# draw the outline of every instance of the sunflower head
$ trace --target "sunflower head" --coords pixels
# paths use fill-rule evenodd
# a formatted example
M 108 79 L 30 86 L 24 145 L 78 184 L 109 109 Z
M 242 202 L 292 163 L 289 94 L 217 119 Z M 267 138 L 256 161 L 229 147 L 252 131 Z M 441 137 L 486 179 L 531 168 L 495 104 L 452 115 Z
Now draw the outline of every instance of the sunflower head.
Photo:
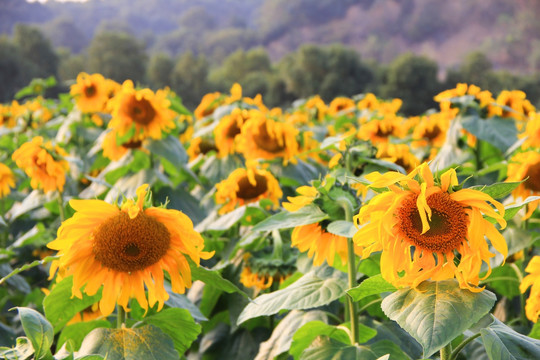
M 391 137 L 402 139 L 406 134 L 407 130 L 402 118 L 394 114 L 390 114 L 382 118 L 373 118 L 360 126 L 360 129 L 358 130 L 357 137 L 362 140 L 369 140 L 374 144 L 386 143 L 389 142 Z
M 354 100 L 351 99 L 346 97 L 337 97 L 331 101 L 328 107 L 327 113 L 330 115 L 334 116 L 339 114 L 344 111 L 349 110 L 354 110 L 356 105 L 354 101 Z
M 525 309 L 526 315 L 528 319 L 535 323 L 537 322 L 540 315 L 540 256 L 534 256 L 529 262 L 525 270 L 529 274 L 523 278 L 522 282 L 520 285 L 520 292 L 525 293 L 529 287 L 531 287 L 529 296 L 526 302 Z
M 258 169 L 248 161 L 247 168 L 239 168 L 233 171 L 227 178 L 216 185 L 216 191 L 215 198 L 217 204 L 224 204 L 218 213 L 223 214 L 229 212 L 240 206 L 247 204 L 256 202 L 262 199 L 269 199 L 273 203 L 275 207 L 279 206 L 279 201 L 283 194 L 278 181 L 271 173 L 263 169 Z
M 531 111 L 529 114 L 529 118 L 526 124 L 525 130 L 518 136 L 525 139 L 522 145 L 522 149 L 535 148 L 540 148 L 540 112 Z
M 394 163 L 402 167 L 408 173 L 410 172 L 420 164 L 419 159 L 410 151 L 410 147 L 405 144 L 400 144 L 382 143 L 378 148 L 376 155 L 376 158 Z
M 526 95 L 523 91 L 517 90 L 507 91 L 509 90 L 503 90 L 498 96 L 496 100 L 496 106 L 490 107 L 490 115 L 497 115 L 506 118 L 513 118 L 521 121 L 526 120 L 528 112 L 535 111 L 535 107 L 526 99 Z
M 235 144 L 236 138 L 241 132 L 241 128 L 250 116 L 250 112 L 246 109 L 234 108 L 230 114 L 222 117 L 214 130 L 214 136 L 216 145 L 219 151 L 219 156 L 224 157 L 235 152 Z
M 134 138 L 122 140 L 121 139 L 118 134 L 115 130 L 111 130 L 106 133 L 103 139 L 102 146 L 103 152 L 103 156 L 113 161 L 119 160 L 131 150 L 136 149 L 143 149 L 142 146 L 145 139 L 138 138 Z
M 382 191 L 361 208 L 355 219 L 358 229 L 352 240 L 363 249 L 362 256 L 367 258 L 372 252 L 381 251 L 381 266 L 382 276 L 397 287 L 408 286 L 416 287 L 424 280 L 440 280 L 457 278 L 461 287 L 474 291 L 482 291 L 478 287 L 480 270 L 483 263 L 489 265 L 489 258 L 493 257 L 486 239 L 490 239 L 492 247 L 506 258 L 508 250 L 506 242 L 494 225 L 482 216 L 484 214 L 496 220 L 503 229 L 506 225 L 504 218 L 504 207 L 488 195 L 479 191 L 470 189 L 458 189 L 458 182 L 455 170 L 451 169 L 444 173 L 440 179 L 435 179 L 427 164 L 423 163 L 407 175 L 395 172 L 388 172 L 384 174 L 374 173 L 365 176 L 371 183 L 370 187 Z
M 46 193 L 57 190 L 62 192 L 65 182 L 65 175 L 69 168 L 69 163 L 62 158 L 67 156 L 67 153 L 57 145 L 53 145 L 51 141 L 45 142 L 41 136 L 37 136 L 30 141 L 25 143 L 13 153 L 12 158 L 18 167 L 24 170 L 31 180 L 31 186 L 35 189 L 42 189 Z
M 76 83 L 71 86 L 70 93 L 74 98 L 79 109 L 83 112 L 89 113 L 103 111 L 107 102 L 109 99 L 109 95 L 107 81 L 101 74 L 89 74 L 82 72 L 77 77 Z
M 2 198 L 6 196 L 11 192 L 11 188 L 15 188 L 15 177 L 13 173 L 9 167 L 2 163 L 0 163 L 0 198 Z
M 418 122 L 413 128 L 412 137 L 413 141 L 411 144 L 414 148 L 429 146 L 439 148 L 444 144 L 451 120 L 455 117 L 454 109 L 443 112 L 440 112 L 421 117 Z
M 506 181 L 511 182 L 519 182 L 525 180 L 517 188 L 513 190 L 512 194 L 514 198 L 519 198 L 524 199 L 530 196 L 536 196 L 540 195 L 540 154 L 535 148 L 524 152 L 518 153 L 511 158 L 508 165 L 508 173 L 509 175 Z M 540 205 L 540 199 L 527 204 L 527 211 L 523 219 L 525 220 L 531 217 L 533 213 Z
M 64 277 L 73 276 L 72 295 L 81 298 L 83 290 L 87 295 L 95 295 L 100 288 L 103 289 L 99 307 L 101 313 L 105 316 L 111 315 L 116 303 L 128 311 L 128 301 L 134 297 L 144 310 L 157 304 L 159 311 L 169 296 L 164 287 L 164 271 L 169 274 L 173 292 L 184 293 L 186 288 L 191 286 L 191 272 L 188 257 L 198 266 L 202 259 L 209 259 L 214 254 L 203 251 L 204 241 L 200 234 L 196 232 L 190 219 L 180 211 L 152 206 L 146 183 L 136 190 L 137 198 L 125 200 L 120 206 L 110 204 L 100 200 L 71 200 L 70 205 L 76 212 L 71 218 L 63 222 L 58 231 L 57 239 L 49 243 L 47 247 L 58 251 L 59 258 L 51 267 L 51 277 L 58 270 Z
M 264 290 L 269 288 L 274 284 L 280 284 L 290 276 L 293 274 L 296 268 L 293 256 L 287 261 L 268 257 L 268 252 L 260 251 L 253 255 L 249 253 L 244 254 L 244 262 L 242 272 L 240 276 L 240 281 L 244 286 L 249 288 L 252 287 L 258 290 Z
M 200 154 L 204 155 L 212 151 L 219 151 L 213 139 L 209 137 L 196 137 L 191 141 L 189 146 L 186 151 L 189 157 L 190 161 L 196 159 Z
M 301 195 L 294 197 L 287 197 L 288 202 L 283 202 L 282 205 L 285 209 L 291 212 L 297 211 L 303 207 L 310 204 L 318 197 L 319 193 L 315 187 L 311 186 L 302 186 L 298 188 L 295 191 Z

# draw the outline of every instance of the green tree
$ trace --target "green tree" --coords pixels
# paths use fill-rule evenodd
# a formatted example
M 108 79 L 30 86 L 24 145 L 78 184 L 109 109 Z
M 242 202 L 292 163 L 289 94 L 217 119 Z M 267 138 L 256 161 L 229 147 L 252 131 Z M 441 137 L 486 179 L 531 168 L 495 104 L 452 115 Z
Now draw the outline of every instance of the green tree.
M 493 72 L 493 66 L 491 62 L 484 53 L 476 51 L 478 52 L 473 52 L 467 55 L 463 62 L 458 68 L 457 70 L 450 70 L 447 75 L 447 82 L 448 87 L 454 87 L 456 84 L 461 82 L 476 85 L 484 89 L 488 89 L 494 85 Z
M 17 24 L 14 29 L 13 40 L 14 44 L 19 48 L 22 55 L 36 66 L 38 73 L 35 75 L 41 77 L 55 76 L 57 75 L 57 71 L 59 59 L 50 42 L 38 28 L 22 24 Z
M 85 71 L 85 60 L 83 54 L 77 54 L 75 55 L 70 53 L 69 49 L 65 48 L 59 48 L 58 51 L 60 62 L 58 73 L 58 77 L 61 82 L 67 82 L 75 80 L 79 73 Z
M 37 76 L 39 71 L 36 65 L 27 59 L 26 59 L 21 50 L 6 37 L 1 36 L 0 41 L 0 102 L 4 103 L 10 101 L 18 90 L 28 84 L 32 79 L 32 78 Z
M 150 86 L 154 88 L 154 89 L 163 88 L 167 86 L 171 86 L 171 75 L 175 64 L 172 58 L 166 54 L 162 53 L 152 55 L 147 70 L 147 78 Z
M 196 57 L 190 52 L 188 52 L 179 57 L 172 71 L 171 78 L 171 87 L 182 99 L 184 104 L 189 108 L 194 109 L 199 103 L 203 95 L 210 91 L 208 84 L 208 63 L 206 59 L 203 55 Z
M 145 83 L 145 78 L 147 57 L 144 46 L 134 36 L 124 32 L 118 33 L 114 32 L 102 31 L 97 34 L 93 39 L 88 49 L 88 68 L 91 73 L 99 73 L 118 82 L 122 82 L 128 79 L 132 80 L 136 83 Z

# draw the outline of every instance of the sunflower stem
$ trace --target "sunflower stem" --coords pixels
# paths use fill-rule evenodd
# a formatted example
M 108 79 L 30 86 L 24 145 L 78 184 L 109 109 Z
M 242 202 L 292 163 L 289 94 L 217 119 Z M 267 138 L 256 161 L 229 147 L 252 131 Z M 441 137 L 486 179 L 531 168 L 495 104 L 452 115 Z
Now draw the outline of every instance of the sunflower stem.
M 459 344 L 451 353 L 449 360 L 456 360 L 458 355 L 462 349 L 475 339 L 482 335 L 480 334 L 482 333 L 478 333 L 476 334 L 471 336 L 466 339 Z
M 57 200 L 59 207 L 59 212 L 61 220 L 61 222 L 64 222 L 65 220 L 65 215 L 63 199 L 61 190 L 60 192 L 59 190 L 57 193 Z
M 358 343 L 358 311 L 356 303 L 348 293 L 345 298 L 347 298 L 348 310 L 351 326 L 351 342 L 353 345 Z M 348 287 L 353 289 L 356 285 L 356 268 L 355 261 L 354 244 L 352 238 L 347 238 L 348 272 Z M 351 222 L 353 221 L 353 207 L 349 200 L 345 198 L 341 198 L 337 200 L 345 212 L 345 220 Z
M 126 313 L 121 305 L 117 305 L 117 327 L 118 329 L 122 328 L 123 324 L 125 324 L 126 320 Z
M 520 314 L 521 324 L 525 326 L 528 324 L 528 321 L 525 310 L 525 298 L 524 293 L 520 293 Z M 522 283 L 523 279 L 523 275 L 521 271 L 518 266 L 514 263 L 510 263 L 510 265 L 516 274 L 517 278 L 518 276 L 519 283 Z
M 444 347 L 440 349 L 440 360 L 449 360 L 451 359 L 452 349 L 451 342 Z

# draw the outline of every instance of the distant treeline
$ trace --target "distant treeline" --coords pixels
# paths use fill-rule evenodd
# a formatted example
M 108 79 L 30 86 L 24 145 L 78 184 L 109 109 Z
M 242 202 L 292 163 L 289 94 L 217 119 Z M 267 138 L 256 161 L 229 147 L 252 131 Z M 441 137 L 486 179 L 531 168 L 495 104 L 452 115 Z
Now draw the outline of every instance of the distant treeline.
M 409 115 L 414 115 L 434 106 L 433 96 L 442 90 L 454 87 L 457 82 L 472 83 L 495 94 L 505 89 L 519 89 L 524 91 L 533 104 L 540 106 L 540 74 L 523 76 L 494 69 L 487 57 L 480 52 L 471 53 L 458 68 L 448 71 L 444 79 L 439 79 L 439 66 L 434 60 L 411 53 L 402 54 L 386 65 L 363 59 L 357 51 L 339 44 L 324 46 L 306 44 L 276 62 L 272 62 L 267 51 L 261 47 L 237 51 L 227 56 L 219 63 L 209 61 L 203 54 L 196 55 L 189 50 L 175 57 L 165 53 L 147 53 L 145 44 L 129 32 L 102 30 L 95 35 L 87 48 L 79 54 L 55 48 L 39 28 L 18 23 L 10 37 L 0 36 L 0 102 L 9 102 L 18 90 L 26 85 L 34 78 L 56 77 L 61 85 L 56 92 L 66 91 L 79 72 L 98 73 L 119 82 L 130 79 L 143 86 L 155 89 L 169 87 L 181 97 L 188 108 L 194 109 L 204 94 L 216 91 L 227 92 L 234 82 L 241 83 L 245 96 L 262 95 L 265 103 L 270 106 L 285 106 L 296 99 L 318 94 L 327 101 L 339 96 L 350 96 L 361 93 L 370 92 L 384 98 L 396 97 L 403 100 L 402 113 Z

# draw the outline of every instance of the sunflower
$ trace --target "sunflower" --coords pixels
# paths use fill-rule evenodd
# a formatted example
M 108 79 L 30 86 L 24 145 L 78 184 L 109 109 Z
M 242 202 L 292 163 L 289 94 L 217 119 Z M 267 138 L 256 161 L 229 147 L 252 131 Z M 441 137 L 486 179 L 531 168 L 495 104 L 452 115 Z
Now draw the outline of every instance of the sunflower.
M 234 108 L 231 113 L 222 117 L 214 130 L 214 136 L 216 145 L 219 151 L 219 156 L 224 157 L 235 152 L 235 142 L 236 136 L 240 134 L 242 125 L 250 118 L 250 111 L 244 109 Z
M 420 164 L 420 160 L 410 151 L 410 147 L 405 144 L 401 144 L 381 143 L 378 147 L 376 158 L 394 163 L 404 168 L 407 173 L 411 172 L 415 168 Z
M 371 140 L 373 144 L 389 142 L 391 136 L 399 139 L 404 137 L 407 131 L 402 118 L 394 114 L 390 114 L 382 118 L 374 118 L 361 125 L 359 131 L 358 129 L 357 137 L 362 140 Z
M 120 136 L 123 136 L 134 128 L 134 140 L 141 140 L 147 137 L 154 139 L 161 139 L 163 131 L 167 132 L 175 127 L 174 119 L 175 113 L 169 109 L 170 102 L 167 98 L 167 91 L 161 89 L 154 93 L 153 91 L 147 88 L 139 90 L 135 89 L 132 80 L 126 80 L 118 94 L 110 100 L 112 112 L 112 117 L 109 123 L 108 127 L 117 131 Z
M 212 151 L 219 151 L 213 139 L 206 137 L 196 137 L 191 141 L 189 146 L 186 151 L 189 157 L 189 160 L 192 161 L 200 155 L 204 155 Z
M 321 121 L 323 120 L 328 110 L 328 108 L 325 103 L 320 97 L 319 95 L 315 95 L 308 100 L 307 101 L 304 106 L 311 114 L 313 118 L 320 122 Z
M 103 156 L 113 161 L 116 161 L 120 159 L 125 155 L 132 149 L 142 149 L 142 146 L 144 139 L 137 139 L 133 138 L 129 140 L 127 140 L 121 144 L 117 144 L 117 139 L 118 135 L 116 131 L 112 130 L 107 132 L 104 137 L 102 142 Z
M 427 163 L 423 163 L 407 175 L 396 172 L 388 172 L 382 175 L 377 172 L 367 175 L 366 179 L 372 181 L 371 188 L 388 190 L 373 197 L 368 204 L 363 206 L 355 217 L 355 222 L 359 228 L 353 239 L 356 244 L 363 248 L 362 257 L 366 259 L 372 252 L 381 251 L 381 267 L 382 277 L 397 287 L 409 286 L 416 287 L 423 281 L 431 278 L 434 281 L 457 278 L 461 287 L 476 292 L 484 290 L 478 287 L 479 275 L 483 261 L 489 266 L 489 258 L 495 256 L 489 250 L 485 237 L 489 239 L 494 248 L 506 258 L 508 251 L 506 242 L 494 225 L 482 217 L 482 213 L 496 220 L 503 229 L 506 225 L 504 218 L 504 207 L 488 195 L 479 191 L 470 189 L 453 190 L 458 183 L 454 168 L 444 172 L 437 184 Z M 495 206 L 497 213 L 488 202 Z
M 278 259 L 267 259 L 263 257 L 254 257 L 249 253 L 244 254 L 244 265 L 240 277 L 240 282 L 247 288 L 253 287 L 259 290 L 264 290 L 269 288 L 276 283 L 281 283 L 285 280 L 295 271 L 296 267 L 291 264 L 285 263 L 282 261 L 275 261 Z
M 524 132 L 519 135 L 520 138 L 526 138 L 522 145 L 522 148 L 527 149 L 525 148 L 533 147 L 540 148 L 540 113 L 530 112 L 529 115 L 529 119 L 527 122 Z
M 14 188 L 15 186 L 15 178 L 10 168 L 4 164 L 0 162 L 0 198 L 2 198 L 6 196 L 11 192 L 10 188 Z
M 445 143 L 447 132 L 450 126 L 450 122 L 455 116 L 458 109 L 450 109 L 450 110 L 434 113 L 426 116 L 422 116 L 418 122 L 413 128 L 412 135 L 412 147 L 422 147 L 429 146 L 439 148 Z
M 435 101 L 440 103 L 440 108 L 444 111 L 448 110 L 453 107 L 451 99 L 467 95 L 472 95 L 481 108 L 490 107 L 490 104 L 494 102 L 491 92 L 485 90 L 481 90 L 481 88 L 473 84 L 469 85 L 465 83 L 458 83 L 454 89 L 449 89 L 437 94 L 434 98 Z
M 224 204 L 219 211 L 220 215 L 234 210 L 237 207 L 250 203 L 256 202 L 262 199 L 268 199 L 272 201 L 275 207 L 279 206 L 279 201 L 283 194 L 278 181 L 271 173 L 263 169 L 256 169 L 252 164 L 248 163 L 247 168 L 239 168 L 233 171 L 227 178 L 216 185 L 216 191 L 215 198 L 217 204 Z
M 521 121 L 526 120 L 527 114 L 532 111 L 535 111 L 535 107 L 526 99 L 526 95 L 523 91 L 517 90 L 507 91 L 509 90 L 503 90 L 498 96 L 495 103 L 500 106 L 491 106 L 489 115 L 497 115 L 506 118 L 514 118 Z
M 330 103 L 327 110 L 327 113 L 332 116 L 338 115 L 347 110 L 354 110 L 355 108 L 355 104 L 354 100 L 351 99 L 346 97 L 335 97 Z
M 70 93 L 74 98 L 79 109 L 83 112 L 90 113 L 102 111 L 105 107 L 105 105 L 109 98 L 106 79 L 100 73 L 90 74 L 83 72 L 77 76 L 76 83 L 70 86 Z
M 287 211 L 293 212 L 298 210 L 305 206 L 310 204 L 317 198 L 319 194 L 316 188 L 311 186 L 301 186 L 296 189 L 296 192 L 300 194 L 299 196 L 291 197 L 287 197 L 288 202 L 283 202 L 282 205 Z
M 529 273 L 522 281 L 520 285 L 520 290 L 523 294 L 530 286 L 531 288 L 530 295 L 526 302 L 525 308 L 526 314 L 528 319 L 535 323 L 537 322 L 540 315 L 540 256 L 534 256 L 530 261 L 526 267 L 525 271 Z
M 518 153 L 510 159 L 507 172 L 509 175 L 506 181 L 511 182 L 519 182 L 527 179 L 518 186 L 512 193 L 512 197 L 525 199 L 529 196 L 536 196 L 540 195 L 540 152 L 536 149 L 532 149 L 525 152 Z M 527 204 L 527 211 L 523 219 L 525 220 L 531 217 L 534 211 L 540 204 L 540 199 Z
M 164 271 L 168 273 L 171 280 L 172 290 L 176 293 L 184 293 L 186 288 L 191 286 L 191 272 L 186 256 L 199 265 L 201 259 L 209 259 L 214 253 L 203 252 L 204 241 L 200 234 L 194 230 L 192 221 L 184 214 L 177 210 L 145 206 L 148 185 L 144 184 L 136 190 L 137 200 L 128 199 L 119 207 L 100 200 L 70 200 L 70 205 L 76 212 L 71 218 L 63 222 L 58 231 L 57 239 L 49 243 L 48 247 L 59 252 L 60 257 L 51 267 L 51 277 L 58 269 L 65 277 L 73 275 L 72 295 L 82 299 L 82 291 L 91 296 L 103 287 L 99 308 L 104 317 L 113 313 L 116 302 L 127 311 L 129 299 L 135 298 L 141 307 L 146 310 L 158 303 L 158 312 L 169 296 L 164 287 Z M 144 294 L 147 287 L 148 295 Z
M 296 137 L 299 131 L 291 125 L 274 120 L 263 113 L 258 111 L 254 111 L 249 119 L 245 122 L 237 139 L 237 151 L 243 154 L 247 160 L 261 158 L 266 159 L 283 158 L 283 164 L 285 165 L 290 161 L 296 163 L 295 157 L 298 153 L 299 147 Z
M 67 156 L 67 153 L 60 147 L 51 143 L 51 141 L 44 143 L 42 136 L 37 136 L 30 141 L 25 143 L 13 153 L 12 158 L 18 167 L 24 170 L 31 180 L 31 184 L 32 188 L 37 189 L 42 188 L 45 193 L 51 192 L 55 190 L 62 192 L 65 181 L 65 174 L 69 169 L 69 163 L 61 158 Z

